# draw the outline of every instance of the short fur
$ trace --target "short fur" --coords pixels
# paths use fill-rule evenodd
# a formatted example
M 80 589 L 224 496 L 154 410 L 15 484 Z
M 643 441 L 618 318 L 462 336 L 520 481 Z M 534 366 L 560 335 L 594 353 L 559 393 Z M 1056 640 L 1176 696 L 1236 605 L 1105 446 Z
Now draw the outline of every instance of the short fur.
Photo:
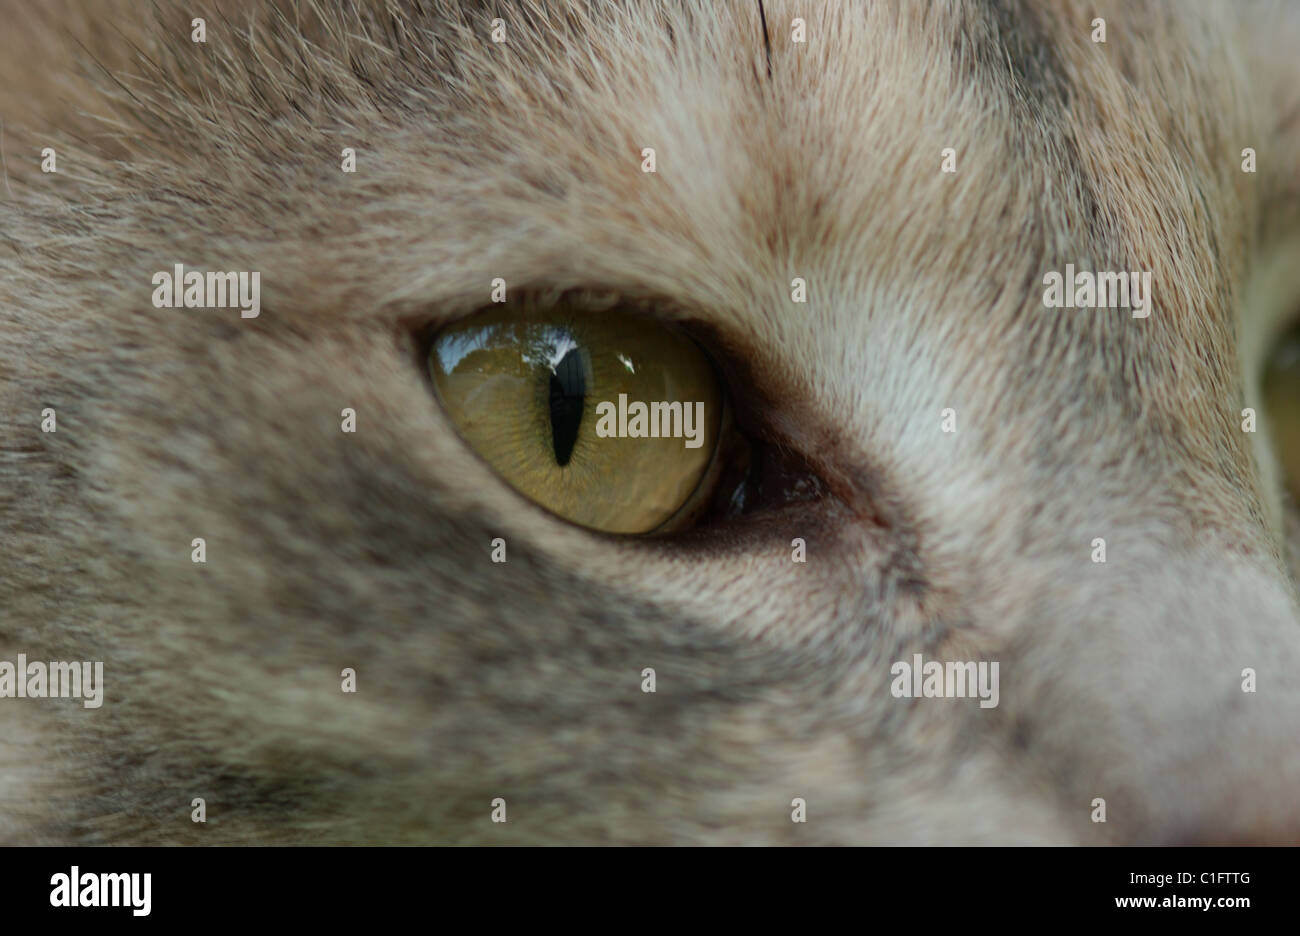
M 1266 434 L 1240 431 L 1265 352 L 1300 300 L 1300 82 L 1295 63 L 1300 17 L 1284 3 L 983 0 L 763 5 L 748 2 L 463 4 L 386 0 L 208 4 L 206 45 L 189 41 L 192 4 L 4 2 L 0 275 L 0 656 L 105 661 L 106 704 L 0 700 L 0 840 L 15 842 L 1262 842 L 1300 838 L 1300 626 L 1282 486 Z M 484 306 L 493 276 L 527 289 L 608 288 L 700 323 L 746 376 L 731 392 L 755 402 L 773 440 L 808 458 L 832 496 L 662 540 L 610 538 L 566 525 L 510 491 L 456 438 L 415 362 L 412 331 Z M 1001 662 L 1001 705 L 893 699 L 889 665 L 912 655 Z M 150 276 L 173 265 L 262 272 L 262 315 L 152 307 Z M 1154 272 L 1154 313 L 1043 309 L 1041 276 L 1065 266 Z M 45 145 L 57 148 L 59 173 L 38 171 Z M 790 303 L 792 277 L 808 280 L 808 304 Z M 339 432 L 341 408 L 357 409 L 357 434 Z M 190 822 L 191 798 L 207 799 L 208 823 Z M 338 691 L 346 666 L 357 668 L 359 693 Z M 358 172 L 339 171 L 342 147 L 356 147 Z M 808 563 L 791 563 L 791 538 L 807 539 Z M 489 561 L 494 536 L 508 540 L 508 563 Z M 1258 670 L 1258 694 L 1240 691 L 1242 668 Z M 657 149 L 658 173 L 639 171 L 644 146 Z M 1259 173 L 1241 172 L 1242 148 L 1257 149 Z M 808 823 L 790 822 L 792 798 L 807 800 Z M 808 43 L 791 42 L 793 17 L 807 18 Z M 942 148 L 956 149 L 958 172 L 939 172 Z M 56 408 L 58 432 L 40 432 L 42 408 Z M 1089 560 L 1094 536 L 1107 539 L 1107 563 Z M 207 564 L 189 561 L 196 536 L 207 539 Z M 1107 43 L 1091 41 L 1093 16 L 1106 17 Z M 496 796 L 507 799 L 509 822 L 489 820 Z M 645 666 L 657 669 L 657 693 L 640 691 Z M 939 431 L 943 408 L 956 410 L 957 433 Z M 508 41 L 488 40 L 498 14 Z

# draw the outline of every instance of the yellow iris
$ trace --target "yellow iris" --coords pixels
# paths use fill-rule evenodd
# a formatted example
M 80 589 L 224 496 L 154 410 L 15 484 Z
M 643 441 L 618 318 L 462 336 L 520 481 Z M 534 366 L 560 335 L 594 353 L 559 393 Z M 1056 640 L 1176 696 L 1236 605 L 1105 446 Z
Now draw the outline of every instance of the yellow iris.
M 710 467 L 720 432 L 723 395 L 714 369 L 697 344 L 664 324 L 614 313 L 596 316 L 562 305 L 544 310 L 510 308 L 501 305 L 446 327 L 435 339 L 428 364 L 443 407 L 467 443 L 513 487 L 543 507 L 576 524 L 608 532 L 645 533 L 663 526 L 691 503 Z

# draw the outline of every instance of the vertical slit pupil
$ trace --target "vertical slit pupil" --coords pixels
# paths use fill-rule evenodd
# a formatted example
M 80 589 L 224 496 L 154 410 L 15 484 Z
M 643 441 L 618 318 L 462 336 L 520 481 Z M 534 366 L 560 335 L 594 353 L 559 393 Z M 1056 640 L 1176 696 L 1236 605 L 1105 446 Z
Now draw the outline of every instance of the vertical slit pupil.
M 577 438 L 586 396 L 586 382 L 585 369 L 581 349 L 574 348 L 567 352 L 556 366 L 549 380 L 549 401 L 553 448 L 557 464 L 565 467 L 570 460 Z

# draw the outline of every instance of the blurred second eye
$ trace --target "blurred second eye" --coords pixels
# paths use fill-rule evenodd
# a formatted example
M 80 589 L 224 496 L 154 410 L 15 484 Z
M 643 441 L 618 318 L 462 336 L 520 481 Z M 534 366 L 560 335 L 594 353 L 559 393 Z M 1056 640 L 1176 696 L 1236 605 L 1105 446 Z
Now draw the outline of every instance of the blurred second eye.
M 1273 435 L 1274 446 L 1293 498 L 1300 503 L 1300 326 L 1284 336 L 1275 349 L 1266 367 L 1264 378 L 1264 396 Z

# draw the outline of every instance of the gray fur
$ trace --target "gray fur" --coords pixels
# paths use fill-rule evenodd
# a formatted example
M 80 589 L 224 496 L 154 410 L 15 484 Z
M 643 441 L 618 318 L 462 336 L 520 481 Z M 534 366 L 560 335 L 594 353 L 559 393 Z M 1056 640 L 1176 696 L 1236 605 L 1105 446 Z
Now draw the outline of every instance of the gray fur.
M 1266 440 L 1239 431 L 1262 352 L 1300 294 L 1285 258 L 1300 230 L 1294 49 L 1300 21 L 1282 4 L 1146 3 L 765 3 L 771 68 L 757 6 L 749 3 L 501 4 L 508 43 L 487 41 L 492 5 L 369 1 L 222 5 L 202 46 L 189 41 L 188 6 L 5 3 L 0 78 L 6 176 L 0 220 L 0 656 L 105 661 L 105 706 L 0 699 L 0 840 L 16 842 L 1080 842 L 1295 841 L 1300 832 L 1300 619 L 1284 531 L 1292 520 Z M 832 496 L 722 528 L 662 539 L 613 539 L 566 525 L 515 495 L 457 440 L 418 369 L 410 332 L 486 305 L 491 277 L 537 289 L 605 287 L 705 325 L 740 360 L 775 441 L 808 458 Z M 1041 307 L 1041 275 L 1068 262 L 1091 269 L 1152 269 L 1158 301 L 1152 317 Z M 1001 661 L 1001 706 L 892 698 L 890 664 L 917 651 L 929 658 Z M 151 307 L 150 274 L 173 265 L 262 272 L 262 315 Z M 43 145 L 59 149 L 59 174 L 38 172 Z M 1242 147 L 1259 149 L 1259 175 L 1239 171 Z M 1108 18 L 1108 44 L 1088 39 L 1093 14 Z M 791 277 L 808 279 L 809 303 L 789 302 Z M 657 148 L 658 175 L 640 173 L 641 147 Z M 808 44 L 790 42 L 792 17 L 808 17 Z M 341 668 L 356 667 L 360 692 L 339 692 Z M 358 173 L 339 172 L 341 147 L 357 148 Z M 944 146 L 958 149 L 958 173 L 938 172 Z M 339 432 L 342 407 L 357 409 L 358 433 Z M 1239 691 L 1245 666 L 1259 671 L 1257 695 Z M 791 538 L 807 539 L 808 563 L 790 562 Z M 508 540 L 509 562 L 489 561 L 494 536 Z M 1107 539 L 1107 564 L 1089 561 L 1092 538 Z M 792 798 L 807 799 L 808 823 L 790 822 Z M 208 800 L 208 824 L 189 821 L 196 796 Z M 1090 822 L 1093 797 L 1107 799 L 1108 822 Z M 207 539 L 207 564 L 189 561 L 195 536 Z M 509 822 L 489 821 L 496 796 L 508 800 Z M 957 410 L 958 432 L 939 432 L 944 407 Z M 57 409 L 58 432 L 39 431 L 45 406 Z M 645 666 L 657 669 L 658 692 L 639 691 Z

